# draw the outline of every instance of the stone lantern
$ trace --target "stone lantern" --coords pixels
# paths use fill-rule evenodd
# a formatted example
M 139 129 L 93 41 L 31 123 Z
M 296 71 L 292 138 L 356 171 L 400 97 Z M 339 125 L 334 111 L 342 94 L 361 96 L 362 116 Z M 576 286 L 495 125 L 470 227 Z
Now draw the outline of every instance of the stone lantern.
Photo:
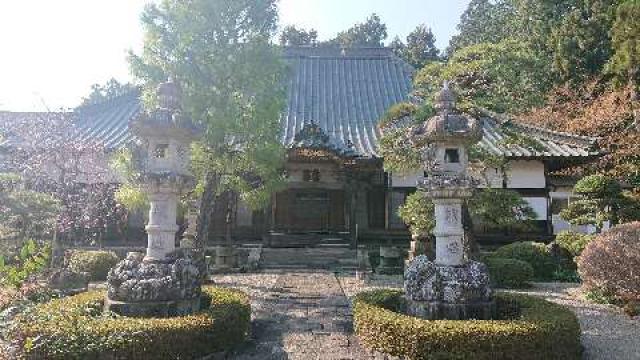
M 419 256 L 410 264 L 405 273 L 405 289 L 409 302 L 409 313 L 415 316 L 430 319 L 464 319 L 468 318 L 487 319 L 492 318 L 495 308 L 489 283 L 488 271 L 485 265 L 468 259 L 462 218 L 464 201 L 473 195 L 475 181 L 467 174 L 468 160 L 468 147 L 480 141 L 482 137 L 481 123 L 472 117 L 459 113 L 455 109 L 455 96 L 446 83 L 435 99 L 436 115 L 422 124 L 411 129 L 410 136 L 412 143 L 424 151 L 425 169 L 425 177 L 418 182 L 418 189 L 434 202 L 436 223 L 434 234 L 436 241 L 436 254 L 435 261 L 431 261 L 425 256 Z
M 141 175 L 139 180 L 149 200 L 149 220 L 146 229 L 148 236 L 148 243 L 145 255 L 133 253 L 111 270 L 108 277 L 108 296 L 106 304 L 108 309 L 122 315 L 133 316 L 167 316 L 187 314 L 199 310 L 201 273 L 195 260 L 191 259 L 189 251 L 180 252 L 176 251 L 177 215 L 178 202 L 181 194 L 194 185 L 194 180 L 190 172 L 190 145 L 197 137 L 198 129 L 190 119 L 184 115 L 181 108 L 180 89 L 176 83 L 169 81 L 159 85 L 157 89 L 158 106 L 151 111 L 143 113 L 130 123 L 133 132 L 139 140 L 140 149 L 138 163 Z
M 165 260 L 167 255 L 175 251 L 175 238 L 178 227 L 176 223 L 179 196 L 187 189 L 193 187 L 193 177 L 190 172 L 190 143 L 197 138 L 197 129 L 191 121 L 182 114 L 178 85 L 170 81 L 159 85 L 157 92 L 159 105 L 156 109 L 137 118 L 131 125 L 133 133 L 141 140 L 143 157 L 142 164 L 142 183 L 150 204 L 149 221 L 145 229 L 148 234 L 148 242 L 146 258 L 150 260 Z

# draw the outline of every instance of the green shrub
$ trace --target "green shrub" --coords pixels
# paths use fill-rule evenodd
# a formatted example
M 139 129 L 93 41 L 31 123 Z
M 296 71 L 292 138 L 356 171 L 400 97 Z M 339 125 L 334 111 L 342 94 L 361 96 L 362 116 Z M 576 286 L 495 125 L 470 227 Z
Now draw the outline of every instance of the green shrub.
M 577 261 L 580 276 L 587 290 L 597 290 L 609 294 L 624 301 L 640 301 L 640 276 L 637 275 L 640 268 L 640 221 L 617 226 L 606 232 L 598 235 L 588 244 Z
M 109 270 L 119 262 L 119 258 L 114 252 L 106 251 L 71 251 L 68 258 L 68 266 L 71 271 L 82 273 L 89 273 L 89 281 L 102 281 L 106 280 Z
M 503 258 L 494 258 L 490 257 L 485 259 L 485 264 L 487 265 L 492 282 L 496 287 L 513 288 L 520 288 L 527 287 L 530 281 L 532 281 L 534 277 L 534 271 L 531 265 L 524 261 L 515 259 Z
M 0 254 L 0 285 L 16 288 L 20 288 L 21 285 L 30 278 L 42 272 L 48 264 L 52 248 L 48 245 L 41 245 L 33 240 L 29 240 L 24 243 L 17 255 L 12 259 L 7 259 L 10 261 L 5 261 L 4 257 Z
M 571 311 L 559 305 L 534 297 L 511 294 L 497 294 L 497 304 L 517 302 L 517 308 L 509 308 L 506 313 L 518 317 L 508 320 L 477 320 L 455 321 L 444 320 L 430 321 L 408 316 L 385 308 L 381 304 L 397 303 L 402 294 L 398 291 L 377 290 L 357 295 L 354 301 L 354 312 L 355 330 L 361 342 L 368 348 L 385 353 L 414 360 L 439 359 L 479 359 L 520 359 L 524 360 L 581 359 L 580 328 L 578 321 Z
M 559 266 L 551 254 L 547 246 L 543 243 L 529 242 L 516 242 L 498 248 L 493 255 L 494 257 L 515 259 L 527 262 L 531 265 L 534 271 L 534 278 L 537 280 L 551 280 L 555 271 Z
M 560 247 L 568 252 L 573 256 L 576 257 L 580 255 L 588 243 L 593 239 L 593 235 L 591 235 L 569 231 L 564 231 L 557 235 L 555 241 Z
M 197 359 L 209 354 L 226 350 L 245 341 L 250 331 L 250 319 L 251 309 L 248 296 L 240 291 L 210 287 L 204 287 L 203 292 L 203 310 L 193 315 L 181 317 L 145 319 L 123 317 L 102 313 L 105 292 L 89 292 L 53 301 L 37 306 L 31 311 L 19 316 L 10 333 L 20 346 L 21 356 L 27 359 Z

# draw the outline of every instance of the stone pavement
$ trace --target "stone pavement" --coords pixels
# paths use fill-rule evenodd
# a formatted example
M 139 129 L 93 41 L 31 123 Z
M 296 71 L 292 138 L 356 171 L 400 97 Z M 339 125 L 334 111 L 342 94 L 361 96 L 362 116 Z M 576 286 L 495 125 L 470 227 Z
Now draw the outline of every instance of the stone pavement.
M 220 286 L 236 287 L 250 294 L 252 299 L 253 315 L 253 331 L 251 341 L 243 348 L 228 356 L 228 359 L 250 360 L 311 359 L 333 360 L 364 359 L 384 360 L 386 356 L 372 354 L 362 348 L 353 333 L 350 304 L 335 274 L 327 271 L 275 271 L 256 274 L 239 274 L 214 276 L 213 281 Z

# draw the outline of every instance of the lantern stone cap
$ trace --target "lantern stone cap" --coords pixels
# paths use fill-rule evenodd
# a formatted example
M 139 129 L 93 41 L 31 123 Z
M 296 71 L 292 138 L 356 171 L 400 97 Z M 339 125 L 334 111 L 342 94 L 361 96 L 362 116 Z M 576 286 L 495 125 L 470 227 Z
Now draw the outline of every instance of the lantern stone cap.
M 411 132 L 411 137 L 415 143 L 422 144 L 438 142 L 445 143 L 453 143 L 474 144 L 481 140 L 482 136 L 482 126 L 481 121 L 466 114 L 459 113 L 455 108 L 456 102 L 456 98 L 454 93 L 450 88 L 448 82 L 445 82 L 442 89 L 435 96 L 435 106 L 437 114 L 423 123 L 413 128 Z
M 182 111 L 182 99 L 180 86 L 171 77 L 165 82 L 159 84 L 156 89 L 157 100 L 157 104 L 154 109 L 142 113 L 131 121 L 130 126 L 134 134 L 142 138 L 167 136 L 179 140 L 190 141 L 196 138 L 203 131 Z

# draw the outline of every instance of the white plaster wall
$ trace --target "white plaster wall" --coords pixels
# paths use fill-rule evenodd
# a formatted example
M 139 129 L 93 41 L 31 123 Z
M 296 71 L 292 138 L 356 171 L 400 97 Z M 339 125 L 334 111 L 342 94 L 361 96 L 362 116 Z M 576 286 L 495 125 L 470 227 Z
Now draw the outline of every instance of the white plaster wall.
M 517 189 L 546 188 L 545 168 L 542 161 L 533 160 L 522 161 L 510 161 L 507 167 L 507 184 L 508 188 Z M 492 168 L 487 170 L 483 176 L 476 175 L 480 183 L 479 187 L 502 188 L 503 182 L 503 174 L 499 169 Z M 396 188 L 407 187 L 415 187 L 418 179 L 423 176 L 421 171 L 413 174 L 392 174 L 392 187 Z
M 523 198 L 535 212 L 537 215 L 536 220 L 547 220 L 548 210 L 548 205 L 547 198 L 543 197 L 523 197 Z
M 417 172 L 413 174 L 392 174 L 391 178 L 392 184 L 391 182 L 393 188 L 401 188 L 406 187 L 411 188 L 415 188 L 417 184 L 418 179 L 423 176 L 423 172 Z
M 516 189 L 521 188 L 546 188 L 546 182 L 544 164 L 542 161 L 533 160 L 531 161 L 514 161 L 510 162 L 507 171 L 507 180 L 508 188 L 512 188 Z

